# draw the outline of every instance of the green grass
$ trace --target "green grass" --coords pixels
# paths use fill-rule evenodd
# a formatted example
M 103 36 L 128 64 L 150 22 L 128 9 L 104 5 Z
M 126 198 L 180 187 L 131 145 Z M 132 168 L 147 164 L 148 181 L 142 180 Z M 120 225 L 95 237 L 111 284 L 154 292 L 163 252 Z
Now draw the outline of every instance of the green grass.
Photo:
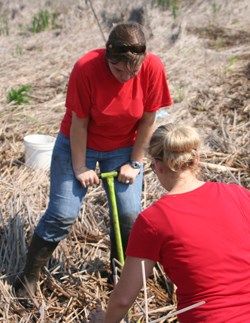
M 48 29 L 54 29 L 58 27 L 56 21 L 58 14 L 54 13 L 51 13 L 47 10 L 40 10 L 33 18 L 31 24 L 31 31 L 34 33 L 38 33 Z
M 175 20 L 177 18 L 179 9 L 179 5 L 181 0 L 154 0 L 155 4 L 156 2 L 157 6 L 159 6 L 165 9 L 170 9 Z
M 23 50 L 21 46 L 17 44 L 15 50 L 14 56 L 21 56 L 23 54 Z
M 236 55 L 237 56 L 232 56 L 229 60 L 227 64 L 227 68 L 229 69 L 233 67 L 240 61 L 240 57 Z
M 29 85 L 23 85 L 19 87 L 15 89 L 16 88 L 13 88 L 9 91 L 7 95 L 7 99 L 8 103 L 13 102 L 17 104 L 18 105 L 29 102 L 29 98 L 27 94 L 27 93 L 31 88 L 31 86 Z
M 219 12 L 220 8 L 216 2 L 214 0 L 211 5 L 212 6 L 212 10 L 213 16 L 217 16 L 215 15 Z
M 185 96 L 183 87 L 178 87 L 180 88 L 176 88 L 176 94 L 177 102 L 180 103 L 184 100 Z
M 9 34 L 9 25 L 7 17 L 2 13 L 0 13 L 0 35 L 4 36 L 8 36 Z

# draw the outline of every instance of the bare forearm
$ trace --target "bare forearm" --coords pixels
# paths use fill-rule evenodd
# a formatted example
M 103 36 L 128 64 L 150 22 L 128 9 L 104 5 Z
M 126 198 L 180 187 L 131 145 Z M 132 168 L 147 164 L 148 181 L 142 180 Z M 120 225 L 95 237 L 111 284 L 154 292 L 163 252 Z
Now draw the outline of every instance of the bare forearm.
M 71 127 L 70 136 L 71 149 L 72 159 L 73 169 L 78 171 L 81 167 L 85 166 L 86 156 L 86 152 L 87 132 L 87 128 L 81 128 Z
M 87 133 L 89 118 L 81 118 L 77 117 L 73 111 L 72 114 L 72 123 L 70 131 L 70 137 L 72 160 L 73 168 L 75 176 L 80 183 L 81 183 L 83 187 L 87 188 L 87 187 L 92 185 L 99 184 L 99 179 L 94 170 L 87 167 L 86 162 L 87 137 Z
M 149 276 L 152 271 L 155 264 L 152 260 L 147 259 L 143 259 L 131 257 L 127 257 L 125 263 L 120 279 L 114 290 L 111 295 L 106 313 L 105 319 L 104 323 L 119 323 L 125 316 L 134 302 L 139 293 L 142 286 L 143 280 L 143 276 L 141 268 L 142 265 L 142 261 L 144 261 L 146 278 Z
M 116 302 L 115 295 L 111 295 L 105 317 L 104 323 L 119 323 L 126 315 L 129 310 L 130 306 L 134 303 L 132 301 L 130 305 L 125 305 L 123 306 L 120 304 Z
M 154 130 L 155 126 L 155 113 L 147 113 L 141 120 L 139 124 L 136 139 L 131 157 L 132 160 L 136 160 L 140 162 L 142 162 L 143 159 L 145 155 L 145 152 L 148 146 L 149 141 Z
M 142 118 L 139 123 L 137 133 L 136 140 L 133 147 L 133 150 L 130 157 L 132 161 L 136 161 L 140 163 L 142 163 L 145 155 L 145 152 L 148 146 L 149 141 L 154 130 L 155 124 L 155 113 L 144 113 L 143 117 Z M 126 163 L 128 164 L 123 165 L 120 169 L 118 180 L 125 183 L 127 182 L 127 180 L 132 184 L 134 181 L 139 172 L 139 169 L 135 169 L 131 167 L 130 163 Z
M 88 118 L 82 119 L 83 118 L 78 118 L 74 112 L 72 112 L 72 122 L 70 130 L 70 142 L 71 146 L 72 162 L 74 171 L 80 171 L 81 168 L 85 167 L 86 155 L 87 135 L 87 131 L 89 119 Z
M 137 258 L 128 256 L 125 261 L 121 276 L 115 288 L 110 297 L 106 313 L 102 310 L 98 309 L 90 314 L 90 323 L 119 323 L 126 315 L 139 293 L 143 284 L 142 265 L 143 260 L 145 267 L 145 274 L 147 279 L 152 272 L 155 262 L 151 260 L 147 259 Z

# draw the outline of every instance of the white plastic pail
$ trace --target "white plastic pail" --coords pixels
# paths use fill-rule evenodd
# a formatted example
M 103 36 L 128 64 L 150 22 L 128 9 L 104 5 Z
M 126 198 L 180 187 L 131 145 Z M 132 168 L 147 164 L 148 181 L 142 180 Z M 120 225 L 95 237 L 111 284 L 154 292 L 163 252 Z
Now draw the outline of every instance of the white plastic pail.
M 49 170 L 50 166 L 51 159 L 53 147 L 54 147 L 55 139 L 54 137 L 48 135 L 34 134 L 32 135 L 28 135 L 24 137 L 25 155 L 25 164 L 33 169 L 38 169 Z

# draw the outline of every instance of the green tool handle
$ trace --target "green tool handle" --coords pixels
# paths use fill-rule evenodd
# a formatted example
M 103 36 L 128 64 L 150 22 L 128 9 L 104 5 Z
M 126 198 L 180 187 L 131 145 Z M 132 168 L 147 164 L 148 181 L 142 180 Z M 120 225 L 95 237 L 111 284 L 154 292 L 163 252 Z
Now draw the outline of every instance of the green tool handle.
M 112 210 L 112 217 L 114 229 L 118 259 L 119 261 L 123 266 L 124 262 L 124 258 L 122 242 L 121 234 L 120 229 L 119 219 L 117 206 L 116 199 L 114 184 L 114 177 L 117 177 L 118 173 L 119 172 L 114 171 L 113 172 L 101 173 L 100 177 L 103 179 L 105 178 L 107 181 L 109 192 Z
M 102 173 L 98 176 L 103 179 L 106 178 L 112 177 L 113 178 L 118 176 L 118 172 L 116 171 L 111 171 L 113 172 L 108 172 Z

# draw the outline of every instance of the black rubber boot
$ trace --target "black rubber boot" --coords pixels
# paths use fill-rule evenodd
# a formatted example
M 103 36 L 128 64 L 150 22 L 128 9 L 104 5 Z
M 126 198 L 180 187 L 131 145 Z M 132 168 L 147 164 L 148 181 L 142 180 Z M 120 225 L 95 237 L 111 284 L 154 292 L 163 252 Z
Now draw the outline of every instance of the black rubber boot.
M 42 266 L 45 266 L 59 242 L 49 242 L 41 239 L 38 235 L 34 234 L 28 251 L 26 262 L 24 269 L 21 275 L 17 277 L 13 285 L 14 292 L 16 296 L 24 307 L 30 307 L 34 305 L 31 299 L 35 294 Z

